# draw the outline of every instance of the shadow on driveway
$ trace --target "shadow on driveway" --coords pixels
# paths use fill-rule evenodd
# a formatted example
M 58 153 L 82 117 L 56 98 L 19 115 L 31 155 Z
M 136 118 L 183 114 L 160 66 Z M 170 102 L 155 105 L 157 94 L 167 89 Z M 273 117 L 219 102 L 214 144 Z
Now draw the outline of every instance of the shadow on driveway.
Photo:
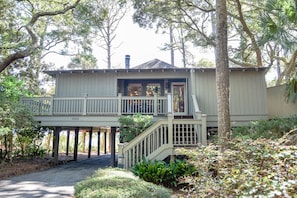
M 55 198 L 57 197 L 62 198 L 66 198 L 73 197 L 74 191 L 74 185 L 78 182 L 93 174 L 98 168 L 105 168 L 110 166 L 111 162 L 111 155 L 102 155 L 76 162 L 71 162 L 54 167 L 47 170 L 23 175 L 14 177 L 4 180 L 0 180 L 0 197 L 19 198 Z

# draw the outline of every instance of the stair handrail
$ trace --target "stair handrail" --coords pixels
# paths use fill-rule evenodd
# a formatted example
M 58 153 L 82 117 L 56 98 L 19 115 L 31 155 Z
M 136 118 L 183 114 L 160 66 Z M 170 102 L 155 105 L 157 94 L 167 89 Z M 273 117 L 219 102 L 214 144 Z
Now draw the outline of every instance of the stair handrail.
M 129 142 L 121 143 L 119 144 L 118 149 L 118 167 L 127 169 L 131 168 L 129 166 L 129 161 L 127 164 L 128 155 L 129 151 L 134 149 L 137 144 L 142 141 L 149 136 L 157 129 L 163 125 L 168 125 L 168 121 L 163 119 L 157 121 L 151 126 L 144 131 L 128 143 Z
M 130 149 L 134 146 L 139 142 L 149 135 L 156 129 L 161 125 L 164 124 L 168 124 L 168 121 L 165 119 L 161 119 L 157 121 L 154 124 L 148 128 L 140 134 L 137 136 L 127 144 L 123 143 L 125 144 L 123 148 L 123 152 L 125 152 Z

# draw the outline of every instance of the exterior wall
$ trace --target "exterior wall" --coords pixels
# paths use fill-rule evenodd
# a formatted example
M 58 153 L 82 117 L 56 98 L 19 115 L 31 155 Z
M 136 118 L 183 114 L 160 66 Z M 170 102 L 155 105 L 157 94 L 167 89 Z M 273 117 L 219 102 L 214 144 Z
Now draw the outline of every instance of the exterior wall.
M 287 103 L 284 96 L 285 86 L 286 85 L 281 85 L 279 86 L 271 87 L 267 88 L 268 107 L 269 117 L 269 118 L 282 117 L 288 117 L 297 113 L 297 104 L 295 103 Z
M 215 71 L 211 71 L 199 72 L 195 71 L 195 87 L 196 91 L 195 91 L 197 98 L 200 110 L 201 110 L 203 114 L 207 114 L 207 125 L 210 126 L 216 126 L 217 114 L 216 86 L 215 81 L 216 83 L 215 75 Z
M 110 96 L 117 96 L 117 85 L 115 73 L 84 73 L 82 74 L 63 74 L 57 75 L 56 80 L 56 90 L 55 97 L 83 97 L 87 93 L 89 97 Z
M 207 120 L 208 126 L 217 127 L 217 110 L 216 87 L 215 70 L 209 69 L 204 70 L 182 70 L 184 71 L 178 70 L 152 71 L 150 70 L 138 72 L 137 70 L 131 71 L 124 71 L 116 72 L 116 71 L 92 73 L 68 73 L 57 74 L 56 79 L 56 97 L 82 97 L 87 93 L 89 97 L 110 96 L 116 96 L 121 89 L 124 89 L 123 85 L 118 86 L 117 83 L 129 79 L 168 79 L 168 82 L 178 81 L 178 79 L 185 79 L 187 84 L 188 102 L 187 110 L 189 115 L 192 115 L 193 111 L 192 94 L 196 94 L 201 112 L 207 115 Z M 232 70 L 230 73 L 230 90 L 231 120 L 233 126 L 243 124 L 253 120 L 264 119 L 268 118 L 266 87 L 264 70 L 254 71 L 256 70 Z
M 240 125 L 248 122 L 254 120 L 262 119 L 266 119 L 268 114 L 266 100 L 267 102 L 266 89 L 266 85 L 265 80 L 264 71 L 234 71 L 234 70 L 230 72 L 230 110 L 231 116 L 232 126 Z M 217 105 L 216 88 L 215 71 L 211 71 L 199 72 L 196 71 L 195 76 L 195 87 L 199 105 L 203 113 L 207 114 L 207 118 L 208 126 L 217 126 Z
M 268 117 L 267 98 L 266 87 L 265 74 L 263 70 L 261 71 L 237 71 L 231 72 L 230 81 L 230 88 L 231 112 L 233 124 L 235 125 L 242 122 L 248 122 L 252 120 L 267 119 Z

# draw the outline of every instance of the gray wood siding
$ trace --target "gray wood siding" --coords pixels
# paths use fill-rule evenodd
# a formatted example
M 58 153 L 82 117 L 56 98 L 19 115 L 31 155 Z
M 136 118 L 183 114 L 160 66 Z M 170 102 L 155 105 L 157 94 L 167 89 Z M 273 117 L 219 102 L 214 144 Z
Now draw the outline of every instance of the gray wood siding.
M 288 117 L 292 115 L 297 114 L 297 104 L 295 103 L 287 103 L 285 97 L 284 98 L 285 90 L 285 85 L 279 85 L 281 86 L 270 87 L 267 89 L 268 107 L 269 114 L 269 118 L 282 117 Z
M 196 78 L 195 82 L 196 92 L 197 97 L 199 106 L 203 114 L 204 113 L 208 115 L 208 116 L 217 115 L 217 104 L 216 95 L 215 72 L 198 72 L 194 73 L 196 74 L 195 78 Z
M 230 94 L 231 114 L 236 116 L 237 115 L 267 115 L 267 104 L 266 87 L 264 74 L 262 72 L 252 71 L 248 71 L 244 72 L 240 71 L 232 71 L 230 74 Z
M 230 110 L 232 125 L 246 123 L 252 120 L 264 119 L 268 117 L 267 105 L 266 86 L 265 80 L 264 71 L 231 71 L 230 74 Z M 217 126 L 217 107 L 216 86 L 215 71 L 206 71 L 204 72 L 195 72 L 195 85 L 196 93 L 198 100 L 199 106 L 203 113 L 207 114 L 208 126 Z
M 87 93 L 89 97 L 104 96 L 117 96 L 117 85 L 116 78 L 114 73 L 107 73 L 99 75 L 98 73 L 93 74 L 91 73 L 83 74 L 63 74 L 57 76 L 56 91 L 56 97 L 79 97 L 83 96 Z

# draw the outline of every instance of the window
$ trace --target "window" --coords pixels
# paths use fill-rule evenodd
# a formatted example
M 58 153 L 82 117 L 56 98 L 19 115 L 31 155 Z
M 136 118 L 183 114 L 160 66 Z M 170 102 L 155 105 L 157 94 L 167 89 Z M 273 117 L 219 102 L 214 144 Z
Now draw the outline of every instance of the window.
M 146 86 L 146 96 L 154 96 L 154 92 L 155 94 L 156 92 L 159 97 L 161 94 L 161 88 L 160 83 L 148 83 Z
M 128 86 L 128 96 L 141 96 L 142 94 L 142 84 L 140 83 L 129 83 Z

